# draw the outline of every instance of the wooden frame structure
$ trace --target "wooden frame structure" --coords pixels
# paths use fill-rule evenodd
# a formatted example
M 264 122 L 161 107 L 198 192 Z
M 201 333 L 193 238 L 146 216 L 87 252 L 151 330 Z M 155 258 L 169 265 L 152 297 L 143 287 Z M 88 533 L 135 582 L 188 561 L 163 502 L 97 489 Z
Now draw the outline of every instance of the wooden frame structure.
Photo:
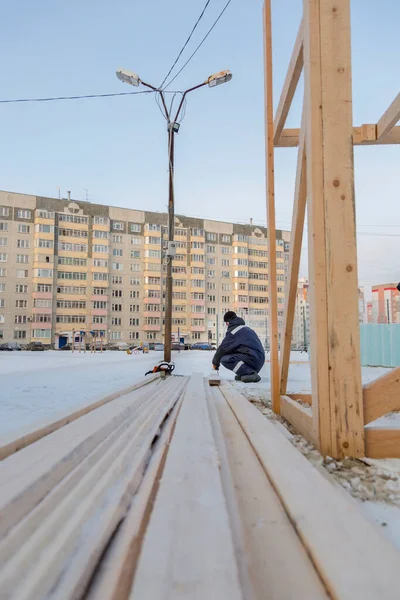
M 377 381 L 362 389 L 357 297 L 358 287 L 355 213 L 353 145 L 400 144 L 400 98 L 400 93 L 377 123 L 354 127 L 352 120 L 352 80 L 351 65 L 350 0 L 303 0 L 303 14 L 276 112 L 273 117 L 271 0 L 265 0 L 263 14 L 264 26 L 267 205 L 270 298 L 269 311 L 271 362 L 271 398 L 274 411 L 281 414 L 321 450 L 322 454 L 340 458 L 344 456 L 400 456 L 400 430 L 383 430 L 364 426 L 378 414 L 368 407 L 379 405 L 379 416 L 400 407 L 400 378 L 391 374 L 385 382 Z M 298 147 L 298 152 L 288 278 L 286 285 L 284 320 L 280 351 L 278 334 L 274 176 L 274 147 Z M 306 210 L 308 223 L 311 371 L 312 391 L 308 399 L 312 409 L 305 407 L 286 395 L 299 266 Z M 304 72 L 304 101 L 301 129 L 285 129 L 285 123 L 302 72 Z M 383 386 L 385 390 L 384 400 L 378 399 Z

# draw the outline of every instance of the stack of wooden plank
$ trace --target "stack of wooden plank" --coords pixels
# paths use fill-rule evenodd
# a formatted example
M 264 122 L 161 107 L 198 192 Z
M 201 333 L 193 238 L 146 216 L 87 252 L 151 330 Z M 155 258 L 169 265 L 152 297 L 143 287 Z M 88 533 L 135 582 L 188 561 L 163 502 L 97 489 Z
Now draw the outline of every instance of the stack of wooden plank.
M 400 555 L 373 525 L 364 519 L 356 504 L 301 456 L 285 436 L 227 382 L 211 389 L 200 374 L 189 378 L 171 377 L 120 396 L 6 458 L 0 465 L 0 599 L 5 600 L 41 599 L 73 600 L 163 600 L 168 599 L 247 600 L 315 600 L 332 598 L 344 600 L 396 600 L 400 593 Z

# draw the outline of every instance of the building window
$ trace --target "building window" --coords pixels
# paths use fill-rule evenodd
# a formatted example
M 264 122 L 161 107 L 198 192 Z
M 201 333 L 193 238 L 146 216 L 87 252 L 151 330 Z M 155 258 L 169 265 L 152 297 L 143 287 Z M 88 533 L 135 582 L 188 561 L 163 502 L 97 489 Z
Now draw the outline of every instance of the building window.
M 121 326 L 122 322 L 122 318 L 120 317 L 112 317 L 112 322 L 110 323 L 114 326 Z
M 113 234 L 112 238 L 112 242 L 115 243 L 123 243 L 123 236 L 119 234 Z
M 118 289 L 113 289 L 112 292 L 112 297 L 122 297 L 123 295 L 123 294 L 122 290 Z
M 14 323 L 17 324 L 26 324 L 28 321 L 28 317 L 25 315 L 16 315 L 14 319 Z
M 121 263 L 116 262 L 112 262 L 112 269 L 115 270 L 123 270 L 123 264 Z
M 136 277 L 130 277 L 130 285 L 136 286 L 140 285 L 140 278 Z
M 27 335 L 27 331 L 25 330 L 15 330 L 14 333 L 14 339 L 26 339 Z
M 199 254 L 192 254 L 191 257 L 192 261 L 199 262 L 204 262 L 204 256 Z
M 108 308 L 108 302 L 104 301 L 93 301 L 93 309 L 103 309 L 103 310 Z M 81 307 L 84 308 L 86 307 Z
M 7 275 L 7 270 L 3 268 L 0 268 L 0 277 L 6 277 Z
M 123 280 L 122 276 L 118 275 L 113 275 L 112 278 L 112 283 L 115 284 L 122 284 Z
M 138 305 L 131 304 L 130 307 L 130 312 L 139 312 L 140 308 L 140 306 Z
M 2 222 L 0 222 L 0 231 L 2 231 L 7 232 L 8 230 L 8 223 Z
M 108 217 L 96 216 L 94 218 L 94 224 L 101 225 L 107 225 L 109 224 L 109 220 Z
M 131 244 L 136 245 L 141 245 L 142 241 L 140 237 L 136 236 L 132 236 L 130 239 Z
M 108 253 L 109 249 L 109 247 L 104 245 L 95 244 L 94 246 L 93 244 L 92 251 L 95 253 Z
M 108 260 L 102 259 L 94 259 L 93 261 L 93 265 L 96 267 L 108 268 Z M 85 262 L 86 264 L 86 261 Z
M 124 229 L 124 224 L 121 222 L 114 221 L 112 225 L 112 228 L 115 230 L 123 231 Z
M 0 246 L 4 246 L 3 247 L 8 245 L 8 238 L 2 237 L 0 239 Z
M 49 339 L 51 336 L 51 330 L 49 329 L 34 329 L 33 332 L 33 337 L 36 338 Z
M 10 210 L 9 207 L 0 207 L 0 216 L 3 217 L 8 217 L 9 215 Z
M 210 278 L 214 278 L 216 273 L 215 270 L 208 270 L 207 272 L 207 276 Z
M 156 332 L 146 332 L 146 339 L 149 340 L 155 340 L 157 339 L 157 335 Z
M 136 250 L 132 250 L 130 253 L 130 257 L 133 259 L 139 259 L 140 257 L 140 251 Z
M 83 272 L 75 272 L 69 271 L 65 272 L 61 271 L 57 271 L 57 278 L 59 279 L 80 280 L 86 280 L 87 278 L 87 274 Z M 53 273 L 52 271 L 47 271 L 52 273 L 51 274 L 51 275 L 37 275 L 40 276 L 47 277 L 51 277 Z M 46 272 L 46 270 L 37 269 L 40 271 Z
M 4 299 L 0 299 L 0 308 L 5 308 L 5 301 Z
M 31 218 L 31 210 L 21 209 L 17 209 L 17 216 L 18 218 L 29 219 Z
M 35 227 L 35 231 L 38 233 L 50 233 L 54 234 L 54 225 L 40 224 L 36 224 Z M 61 230 L 60 233 L 61 235 Z
M 198 249 L 204 249 L 204 243 L 202 242 L 198 242 L 196 241 L 191 243 L 191 248 Z
M 69 214 L 59 213 L 58 217 L 60 222 L 67 222 L 83 224 L 87 224 L 88 222 L 88 217 L 84 216 L 74 215 Z M 48 215 L 53 215 L 53 217 L 47 217 L 50 218 L 54 218 L 54 213 L 48 213 Z
M 108 274 L 106 273 L 102 273 L 94 272 L 93 275 L 93 281 L 108 281 Z
M 230 266 L 230 261 L 227 259 L 222 259 L 221 263 L 223 267 L 227 267 Z
M 139 338 L 139 332 L 131 332 L 133 331 L 129 332 L 129 339 L 134 340 L 138 340 Z
M 215 265 L 216 263 L 216 258 L 210 257 L 212 258 L 207 258 L 207 264 L 210 265 Z
M 56 318 L 56 322 L 59 323 L 75 323 L 82 324 L 86 322 L 86 316 L 84 315 L 57 315 Z
M 141 232 L 141 225 L 136 223 L 131 223 L 130 226 L 130 231 L 133 232 Z
M 200 332 L 193 332 L 192 335 L 192 339 L 195 340 L 200 340 Z
M 5 292 L 6 290 L 6 284 L 4 283 L 0 283 L 0 292 Z
M 210 290 L 215 290 L 216 288 L 216 283 L 212 282 L 208 282 L 207 285 L 207 289 Z
M 122 304 L 112 304 L 112 311 L 117 312 L 122 312 Z
M 195 228 L 191 228 L 191 235 L 194 236 L 200 237 L 204 237 L 204 230 L 202 229 Z
M 139 319 L 137 318 L 130 318 L 129 322 L 130 326 L 139 326 Z
M 221 241 L 224 243 L 230 243 L 231 241 L 231 236 L 229 235 L 225 235 L 225 234 L 221 236 Z
M 102 316 L 100 316 L 94 315 L 92 318 L 92 322 L 95 324 L 101 324 L 106 323 L 106 317 Z
M 18 269 L 16 271 L 16 277 L 19 278 L 27 278 L 28 276 L 28 270 L 24 270 Z
M 52 293 L 52 285 L 50 284 L 36 284 L 35 289 L 36 292 Z M 86 292 L 86 288 L 82 288 L 85 290 Z
M 134 290 L 131 290 L 130 293 L 130 298 L 133 299 L 138 299 L 139 297 L 139 291 L 137 290 L 138 291 Z
M 19 299 L 15 301 L 15 307 L 17 308 L 26 309 L 27 307 L 27 300 L 19 300 Z
M 51 308 L 52 302 L 50 299 L 41 299 L 35 298 L 34 301 L 33 306 L 36 308 Z
M 212 245 L 207 245 L 206 250 L 208 253 L 212 253 L 215 254 L 216 252 L 216 246 Z
M 101 230 L 94 230 L 93 233 L 93 237 L 97 239 L 109 239 L 109 232 Z
M 17 254 L 17 257 L 16 262 L 19 263 L 28 263 L 29 261 L 29 256 L 27 255 Z
M 120 257 L 124 256 L 123 255 L 123 249 L 115 248 L 114 248 L 112 252 L 113 256 Z
M 6 262 L 7 260 L 7 254 L 5 253 L 0 253 L 0 261 L 2 262 Z
M 230 247 L 222 246 L 221 249 L 221 253 L 224 254 L 230 254 L 231 247 L 230 249 Z
M 141 265 L 139 264 L 131 264 L 130 266 L 130 270 L 134 272 L 139 272 L 143 269 L 141 269 Z
M 111 339 L 116 340 L 121 340 L 122 338 L 122 332 L 118 331 L 111 333 Z

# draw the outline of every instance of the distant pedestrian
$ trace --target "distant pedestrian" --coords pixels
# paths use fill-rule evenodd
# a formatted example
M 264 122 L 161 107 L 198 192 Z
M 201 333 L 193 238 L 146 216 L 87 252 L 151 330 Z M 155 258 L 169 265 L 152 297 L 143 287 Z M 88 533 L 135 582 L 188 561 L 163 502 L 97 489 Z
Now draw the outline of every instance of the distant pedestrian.
M 236 375 L 235 380 L 245 382 L 243 383 L 259 382 L 261 378 L 258 373 L 265 364 L 265 353 L 261 342 L 258 336 L 251 328 L 246 326 L 244 320 L 236 315 L 234 311 L 228 311 L 224 316 L 224 321 L 227 325 L 227 333 L 217 350 L 213 358 L 212 364 L 214 369 L 219 369 L 220 363 L 229 370 L 233 371 Z

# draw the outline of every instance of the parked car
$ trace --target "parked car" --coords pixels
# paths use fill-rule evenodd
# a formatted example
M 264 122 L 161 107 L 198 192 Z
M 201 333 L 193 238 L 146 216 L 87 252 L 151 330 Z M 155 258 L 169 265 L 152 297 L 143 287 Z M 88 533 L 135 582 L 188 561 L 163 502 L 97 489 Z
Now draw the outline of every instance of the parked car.
M 164 351 L 164 344 L 162 343 L 155 343 L 154 346 L 154 350 L 157 351 Z
M 71 343 L 67 343 L 65 344 L 61 347 L 58 349 L 61 351 L 69 351 L 73 348 L 72 347 Z
M 123 341 L 119 341 L 121 342 L 113 342 L 108 345 L 107 344 L 107 349 L 111 350 L 120 351 L 125 351 L 129 350 L 129 344 Z
M 171 349 L 180 351 L 181 350 L 185 350 L 185 344 L 178 342 L 173 342 L 171 345 Z
M 43 343 L 41 342 L 31 342 L 27 345 L 26 350 L 35 351 L 44 351 L 45 349 L 45 347 Z
M 9 342 L 1 345 L 0 348 L 1 351 L 21 351 L 21 346 L 16 342 Z
M 155 348 L 155 343 L 153 342 L 149 342 L 148 345 L 149 350 L 154 350 Z
M 199 342 L 191 345 L 191 349 L 194 350 L 210 350 L 208 351 L 214 350 L 214 348 L 212 344 L 208 343 Z

